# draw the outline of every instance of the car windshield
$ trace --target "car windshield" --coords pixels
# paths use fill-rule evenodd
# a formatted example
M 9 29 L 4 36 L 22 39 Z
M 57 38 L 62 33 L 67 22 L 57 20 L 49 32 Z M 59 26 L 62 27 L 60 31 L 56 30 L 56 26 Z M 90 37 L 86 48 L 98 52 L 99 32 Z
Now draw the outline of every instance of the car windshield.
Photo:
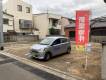
M 55 39 L 51 38 L 46 38 L 40 42 L 40 44 L 45 45 L 50 45 L 53 41 Z

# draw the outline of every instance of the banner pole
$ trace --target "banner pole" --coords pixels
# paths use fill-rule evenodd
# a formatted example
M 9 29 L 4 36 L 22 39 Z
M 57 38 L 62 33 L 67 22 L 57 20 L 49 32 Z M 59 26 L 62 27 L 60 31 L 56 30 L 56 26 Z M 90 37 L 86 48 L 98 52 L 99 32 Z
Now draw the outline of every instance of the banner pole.
M 86 60 L 85 65 L 85 70 L 87 70 L 88 62 L 88 57 L 86 53 L 85 54 L 85 60 L 86 58 L 85 62 Z

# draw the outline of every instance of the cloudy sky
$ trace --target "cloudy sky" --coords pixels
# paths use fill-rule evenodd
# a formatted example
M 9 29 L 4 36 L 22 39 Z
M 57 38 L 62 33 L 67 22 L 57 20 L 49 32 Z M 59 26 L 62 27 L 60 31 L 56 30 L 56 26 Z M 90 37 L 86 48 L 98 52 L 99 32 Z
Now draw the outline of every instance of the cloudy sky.
M 66 17 L 75 18 L 75 11 L 78 10 L 83 10 L 81 9 L 87 10 L 85 9 L 91 10 L 91 14 L 93 14 L 90 16 L 95 17 L 102 16 L 106 15 L 106 4 L 102 1 L 104 0 L 23 0 L 33 5 L 33 13 L 36 13 L 34 14 L 42 12 L 47 12 L 48 9 L 48 12 L 57 14 L 62 15 Z
M 30 4 L 32 4 L 33 8 L 33 12 L 34 14 L 47 12 L 47 9 L 49 13 L 52 13 L 62 15 L 66 17 L 73 18 L 75 18 L 75 14 L 76 10 L 83 10 L 81 9 L 86 10 L 91 10 L 91 17 L 93 17 L 93 18 L 102 16 L 106 15 L 106 4 L 102 1 L 104 0 L 23 0 L 29 3 Z

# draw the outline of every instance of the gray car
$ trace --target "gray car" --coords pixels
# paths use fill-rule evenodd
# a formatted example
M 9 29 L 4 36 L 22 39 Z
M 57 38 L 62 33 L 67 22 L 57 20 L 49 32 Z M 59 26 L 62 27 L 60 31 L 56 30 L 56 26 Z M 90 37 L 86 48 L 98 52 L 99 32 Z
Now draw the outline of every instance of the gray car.
M 59 55 L 65 53 L 70 53 L 71 50 L 70 41 L 68 38 L 64 37 L 46 37 L 46 38 L 39 43 L 40 44 L 35 44 L 32 46 L 30 51 L 28 55 L 29 57 L 33 57 L 38 59 L 49 60 L 51 57 Z

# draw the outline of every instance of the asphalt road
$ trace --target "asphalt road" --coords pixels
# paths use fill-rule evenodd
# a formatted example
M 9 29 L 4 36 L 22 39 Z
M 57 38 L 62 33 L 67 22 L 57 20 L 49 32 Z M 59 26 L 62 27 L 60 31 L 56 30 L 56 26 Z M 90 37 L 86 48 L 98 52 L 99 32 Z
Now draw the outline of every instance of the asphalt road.
M 0 55 L 0 80 L 65 80 L 52 74 L 50 74 L 39 69 L 35 68 L 32 67 L 26 64 L 24 64 L 14 59 L 8 57 L 1 54 Z

